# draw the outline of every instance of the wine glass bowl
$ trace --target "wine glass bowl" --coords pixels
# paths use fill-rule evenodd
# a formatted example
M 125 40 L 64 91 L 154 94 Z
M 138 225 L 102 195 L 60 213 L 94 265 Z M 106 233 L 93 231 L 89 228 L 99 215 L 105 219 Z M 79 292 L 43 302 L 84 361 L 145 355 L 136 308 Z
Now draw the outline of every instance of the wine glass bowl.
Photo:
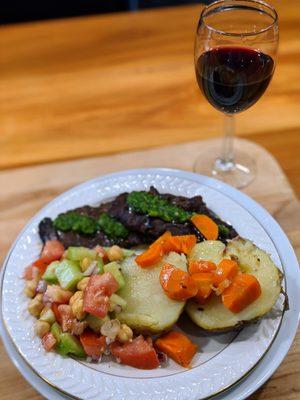
M 210 104 L 225 115 L 225 133 L 219 156 L 211 153 L 203 155 L 196 160 L 195 171 L 213 175 L 237 187 L 244 187 L 252 181 L 255 175 L 255 163 L 248 154 L 234 153 L 233 148 L 234 115 L 247 109 L 257 102 L 267 88 L 271 80 L 275 69 L 278 44 L 278 18 L 275 9 L 271 6 L 259 0 L 219 0 L 205 7 L 201 14 L 197 29 L 195 43 L 195 68 L 197 81 L 200 89 Z

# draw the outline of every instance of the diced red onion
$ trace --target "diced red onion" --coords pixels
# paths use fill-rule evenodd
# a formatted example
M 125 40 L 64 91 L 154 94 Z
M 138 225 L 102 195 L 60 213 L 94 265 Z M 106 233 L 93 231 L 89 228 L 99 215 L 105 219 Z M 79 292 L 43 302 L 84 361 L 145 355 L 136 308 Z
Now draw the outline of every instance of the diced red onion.
M 90 276 L 98 273 L 98 265 L 97 261 L 93 261 L 85 272 L 83 272 L 83 275 L 86 276 Z
M 110 345 L 113 341 L 114 343 L 114 340 L 108 337 L 105 337 L 106 345 Z
M 117 314 L 122 312 L 122 307 L 118 304 L 117 303 L 114 307 L 114 310 Z
M 109 347 L 105 348 L 103 354 L 107 356 L 109 356 L 111 353 L 109 348 L 107 348 Z
M 92 362 L 96 362 L 97 363 L 101 362 L 101 355 L 99 356 L 92 356 Z
M 94 362 L 95 363 L 100 363 L 101 361 L 102 356 L 101 355 L 99 356 L 89 356 L 86 358 L 86 362 L 90 363 Z
M 44 280 L 40 280 L 37 285 L 36 290 L 37 293 L 45 293 L 47 289 L 47 282 Z
M 157 350 L 157 355 L 160 362 L 160 366 L 163 367 L 165 367 L 168 363 L 169 360 L 166 354 L 162 352 L 158 351 Z
M 48 293 L 44 293 L 43 296 L 42 301 L 44 305 L 50 307 L 52 306 L 52 302 L 50 298 L 47 294 Z

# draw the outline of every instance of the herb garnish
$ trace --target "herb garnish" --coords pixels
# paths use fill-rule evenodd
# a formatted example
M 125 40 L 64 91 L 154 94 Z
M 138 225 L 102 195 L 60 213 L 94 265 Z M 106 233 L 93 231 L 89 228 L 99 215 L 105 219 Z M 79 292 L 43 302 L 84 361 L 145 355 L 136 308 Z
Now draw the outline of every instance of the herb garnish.
M 222 237 L 227 238 L 230 232 L 230 229 L 224 225 L 220 224 L 222 225 L 218 225 L 219 231 L 219 235 Z
M 141 191 L 134 191 L 129 193 L 127 197 L 127 203 L 132 210 L 139 213 L 148 215 L 151 217 L 157 217 L 167 222 L 175 222 L 182 223 L 187 221 L 192 215 L 192 213 L 185 210 L 170 203 L 166 200 L 157 195 Z
M 102 213 L 104 214 L 101 214 L 98 220 L 98 224 L 99 226 L 104 232 L 107 236 L 111 237 L 124 238 L 128 236 L 129 232 L 123 224 L 119 222 L 115 219 L 110 217 L 107 213 Z
M 64 214 L 60 214 L 53 222 L 54 227 L 59 230 L 64 231 L 72 231 L 84 234 L 91 235 L 95 234 L 98 230 L 102 230 L 108 237 L 113 238 L 126 238 L 130 232 L 120 222 L 113 218 L 112 218 L 106 213 L 101 214 L 98 220 L 94 218 L 89 216 L 81 215 L 73 211 L 71 211 Z

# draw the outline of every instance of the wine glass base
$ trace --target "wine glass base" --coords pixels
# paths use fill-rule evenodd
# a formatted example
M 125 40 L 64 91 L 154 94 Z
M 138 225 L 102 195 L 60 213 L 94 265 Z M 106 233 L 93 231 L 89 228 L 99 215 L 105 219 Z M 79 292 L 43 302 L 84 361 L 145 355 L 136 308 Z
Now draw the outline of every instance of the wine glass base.
M 216 151 L 206 153 L 204 152 L 198 156 L 194 165 L 194 171 L 201 174 L 211 176 L 224 182 L 236 188 L 243 188 L 247 186 L 252 182 L 256 175 L 256 164 L 253 158 L 243 151 L 237 150 L 234 152 L 235 160 L 231 162 L 224 163 L 218 156 L 217 150 L 218 146 L 216 146 Z

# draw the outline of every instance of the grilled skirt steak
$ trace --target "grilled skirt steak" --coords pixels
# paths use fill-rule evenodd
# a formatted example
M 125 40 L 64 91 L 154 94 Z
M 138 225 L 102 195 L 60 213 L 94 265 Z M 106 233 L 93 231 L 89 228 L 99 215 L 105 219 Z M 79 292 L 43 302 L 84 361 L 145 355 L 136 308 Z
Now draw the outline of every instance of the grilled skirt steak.
M 88 235 L 79 233 L 72 231 L 59 231 L 54 227 L 53 222 L 50 218 L 46 218 L 41 221 L 39 225 L 39 234 L 42 241 L 58 239 L 63 243 L 66 248 L 70 246 L 82 246 L 91 248 L 97 245 L 108 246 L 115 244 L 127 248 L 150 243 L 168 230 L 174 235 L 179 235 L 196 234 L 199 242 L 205 239 L 189 220 L 183 223 L 167 222 L 157 217 L 150 217 L 146 215 L 134 212 L 130 209 L 126 201 L 128 193 L 122 193 L 113 200 L 95 207 L 88 206 L 88 205 L 69 211 L 73 211 L 81 215 L 92 217 L 97 219 L 102 213 L 106 213 L 120 222 L 128 229 L 129 233 L 126 238 L 109 238 L 103 231 L 99 230 L 93 235 Z M 226 237 L 220 236 L 220 240 L 230 239 L 236 237 L 237 233 L 232 226 L 223 221 L 210 210 L 207 207 L 201 196 L 197 196 L 190 198 L 168 194 L 160 194 L 154 187 L 150 187 L 149 194 L 157 195 L 166 200 L 170 203 L 187 211 L 205 214 L 212 218 L 217 224 L 225 226 L 228 230 Z

